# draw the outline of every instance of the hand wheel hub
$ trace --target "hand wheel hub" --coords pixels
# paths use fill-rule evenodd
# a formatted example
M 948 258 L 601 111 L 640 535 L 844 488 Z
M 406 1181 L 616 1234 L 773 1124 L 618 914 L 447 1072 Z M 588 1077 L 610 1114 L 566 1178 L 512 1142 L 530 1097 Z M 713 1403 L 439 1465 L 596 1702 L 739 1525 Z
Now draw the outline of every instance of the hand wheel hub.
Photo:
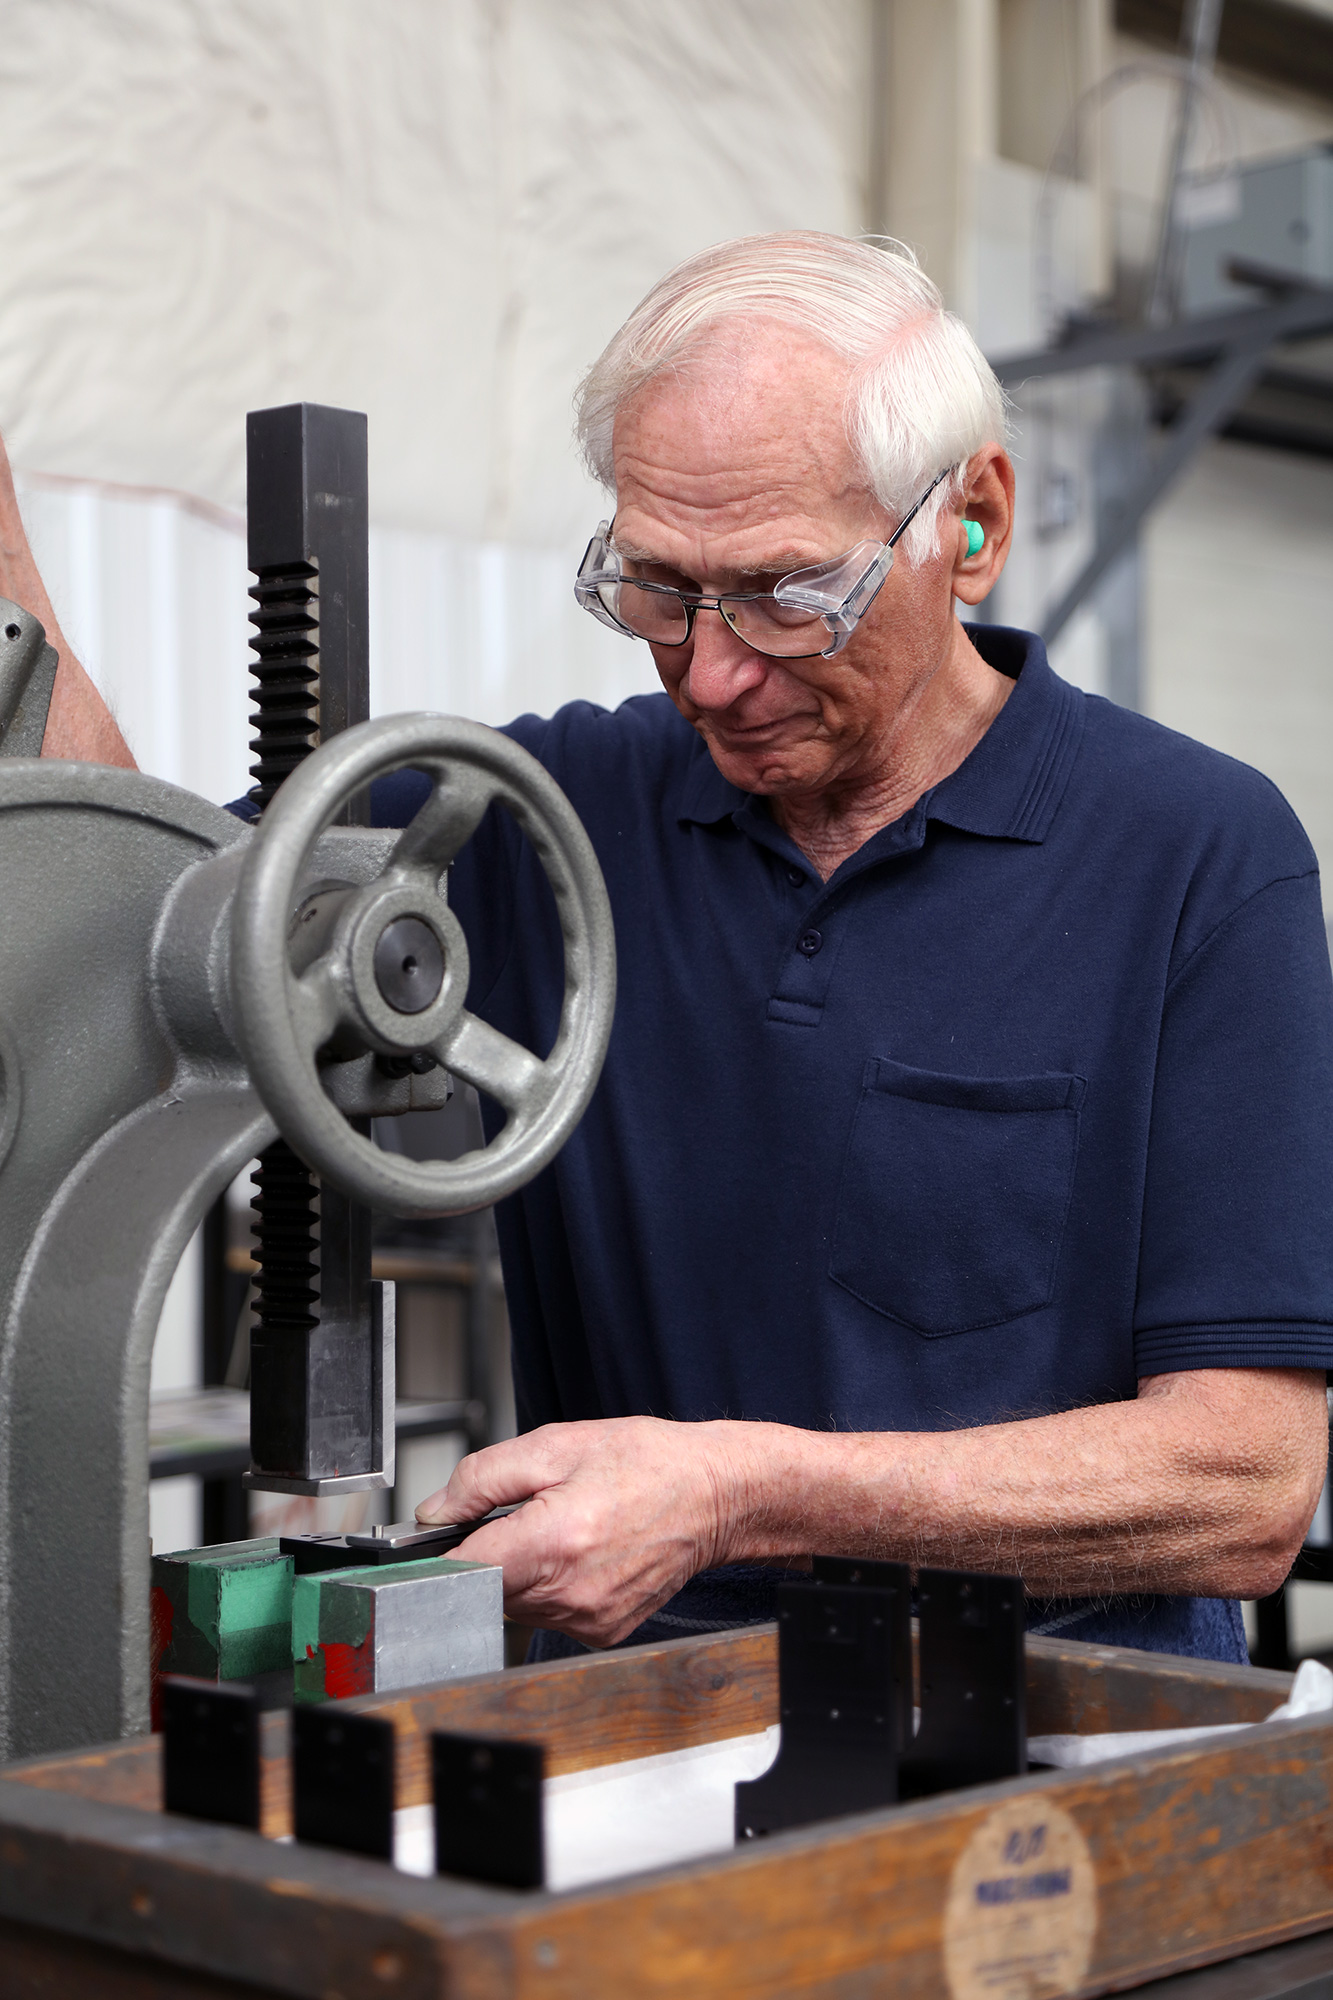
M 470 974 L 469 956 L 462 928 L 441 895 L 420 880 L 394 880 L 392 873 L 349 896 L 323 962 L 323 973 L 352 1002 L 342 1015 L 364 1045 L 386 1055 L 424 1047 L 448 1033 L 461 1015 Z
M 396 1012 L 418 1015 L 436 999 L 443 984 L 445 963 L 442 943 L 429 924 L 414 916 L 401 916 L 385 926 L 373 951 L 373 970 L 380 995 Z

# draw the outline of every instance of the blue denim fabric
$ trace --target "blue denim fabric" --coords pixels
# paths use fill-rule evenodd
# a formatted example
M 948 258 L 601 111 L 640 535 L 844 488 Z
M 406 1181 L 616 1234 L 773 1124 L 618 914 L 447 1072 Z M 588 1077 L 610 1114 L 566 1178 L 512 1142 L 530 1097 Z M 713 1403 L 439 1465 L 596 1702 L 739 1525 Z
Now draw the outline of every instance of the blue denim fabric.
M 1028 1631 L 1038 1635 L 1244 1664 L 1249 1656 L 1239 1606 L 1235 1601 L 1184 1596 L 1140 1595 L 1105 1599 L 1051 1601 L 1028 1599 Z M 734 1565 L 701 1573 L 619 1645 L 635 1646 L 771 1621 L 776 1617 L 778 1587 L 786 1577 L 802 1574 L 749 1565 Z M 570 1658 L 591 1650 L 562 1633 L 535 1632 L 527 1656 L 530 1661 Z

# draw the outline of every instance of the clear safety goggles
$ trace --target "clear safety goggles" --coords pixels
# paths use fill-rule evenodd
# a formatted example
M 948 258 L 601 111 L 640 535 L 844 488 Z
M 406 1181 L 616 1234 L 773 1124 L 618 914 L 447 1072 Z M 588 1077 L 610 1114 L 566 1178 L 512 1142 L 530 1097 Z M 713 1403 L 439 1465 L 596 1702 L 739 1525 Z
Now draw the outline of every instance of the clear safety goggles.
M 612 547 L 612 524 L 603 520 L 587 547 L 575 583 L 575 597 L 585 610 L 610 628 L 659 646 L 676 647 L 688 643 L 698 611 L 715 610 L 744 643 L 761 654 L 777 658 L 829 657 L 838 653 L 846 644 L 885 581 L 893 565 L 895 546 L 931 493 L 953 468 L 937 474 L 886 542 L 862 541 L 840 557 L 784 575 L 771 591 L 707 596 L 647 579 Z

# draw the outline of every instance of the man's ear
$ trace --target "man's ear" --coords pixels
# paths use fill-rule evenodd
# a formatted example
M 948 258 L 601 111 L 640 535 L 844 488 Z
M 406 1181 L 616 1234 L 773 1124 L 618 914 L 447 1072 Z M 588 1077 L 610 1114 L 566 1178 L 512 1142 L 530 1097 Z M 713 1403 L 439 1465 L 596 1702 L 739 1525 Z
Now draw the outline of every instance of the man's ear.
M 970 606 L 980 603 L 994 587 L 1005 565 L 1012 539 L 1015 481 L 1011 459 L 999 444 L 988 444 L 972 457 L 965 474 L 962 505 L 941 522 L 943 535 L 955 537 L 956 549 L 952 578 L 953 595 Z

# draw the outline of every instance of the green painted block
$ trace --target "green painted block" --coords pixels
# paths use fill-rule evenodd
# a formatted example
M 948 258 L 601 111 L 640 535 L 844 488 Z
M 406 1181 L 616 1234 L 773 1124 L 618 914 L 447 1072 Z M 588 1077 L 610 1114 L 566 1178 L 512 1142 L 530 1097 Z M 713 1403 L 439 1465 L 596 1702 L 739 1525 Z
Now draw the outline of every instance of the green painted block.
M 152 1614 L 155 1673 L 182 1673 L 215 1680 L 240 1679 L 286 1667 L 290 1661 L 293 1561 L 280 1552 L 276 1537 L 160 1555 L 152 1558 Z

